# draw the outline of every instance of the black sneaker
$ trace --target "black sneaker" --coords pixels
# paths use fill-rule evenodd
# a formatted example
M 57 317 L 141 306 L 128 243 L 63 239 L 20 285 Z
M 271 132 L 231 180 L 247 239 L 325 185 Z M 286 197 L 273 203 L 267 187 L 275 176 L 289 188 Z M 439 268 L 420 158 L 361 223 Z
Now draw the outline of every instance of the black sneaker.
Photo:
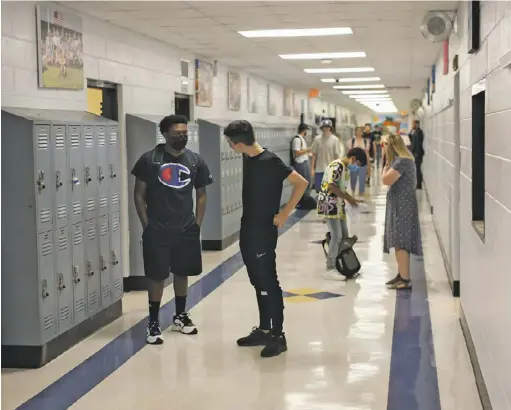
M 269 340 L 266 345 L 261 352 L 261 357 L 269 358 L 270 357 L 274 357 L 279 355 L 287 350 L 287 343 L 284 332 L 280 335 L 271 335 Z
M 238 346 L 245 347 L 261 346 L 265 346 L 270 338 L 270 332 L 265 332 L 258 328 L 259 327 L 254 327 L 249 335 L 245 337 L 238 339 L 237 342 Z
M 146 340 L 148 344 L 159 345 L 163 344 L 164 339 L 163 338 L 159 322 L 149 322 L 147 326 L 146 335 Z
M 184 334 L 189 335 L 194 335 L 198 334 L 198 330 L 190 318 L 188 313 L 183 313 L 174 316 L 172 327 L 171 327 L 173 331 L 178 331 Z
M 385 283 L 388 286 L 393 285 L 401 280 L 401 277 L 399 273 L 398 273 L 396 277 L 390 280 Z

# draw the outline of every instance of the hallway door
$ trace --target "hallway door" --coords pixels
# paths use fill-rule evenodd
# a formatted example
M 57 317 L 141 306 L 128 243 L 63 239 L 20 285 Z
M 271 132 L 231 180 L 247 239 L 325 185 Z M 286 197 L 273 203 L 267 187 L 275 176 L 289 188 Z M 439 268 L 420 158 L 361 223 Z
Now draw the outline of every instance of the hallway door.
M 458 71 L 454 77 L 454 91 L 453 114 L 454 135 L 453 154 L 453 185 L 450 211 L 450 224 L 449 228 L 450 232 L 451 256 L 452 288 L 454 296 L 459 296 L 460 282 L 460 172 L 461 168 L 460 161 L 461 154 L 460 151 L 460 76 Z

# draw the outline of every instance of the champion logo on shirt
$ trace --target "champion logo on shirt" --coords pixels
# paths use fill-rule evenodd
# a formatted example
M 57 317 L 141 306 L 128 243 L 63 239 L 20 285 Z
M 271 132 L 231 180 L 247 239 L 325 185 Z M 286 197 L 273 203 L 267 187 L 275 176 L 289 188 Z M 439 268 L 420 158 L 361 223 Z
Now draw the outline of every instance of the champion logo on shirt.
M 158 178 L 161 183 L 166 186 L 172 188 L 176 189 L 180 189 L 186 187 L 191 181 L 191 170 L 182 164 L 176 163 L 168 163 L 161 166 L 159 170 Z

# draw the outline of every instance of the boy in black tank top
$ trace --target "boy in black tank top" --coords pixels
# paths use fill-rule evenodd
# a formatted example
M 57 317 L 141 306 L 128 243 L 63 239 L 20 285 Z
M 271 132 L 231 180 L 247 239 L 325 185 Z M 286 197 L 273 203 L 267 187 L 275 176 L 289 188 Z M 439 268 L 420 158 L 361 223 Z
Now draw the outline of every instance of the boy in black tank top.
M 260 323 L 249 335 L 238 340 L 238 346 L 265 346 L 261 353 L 261 357 L 274 357 L 287 350 L 286 338 L 283 332 L 283 297 L 276 270 L 276 250 L 279 228 L 283 227 L 288 217 L 300 200 L 308 185 L 307 181 L 295 171 L 285 165 L 278 156 L 260 146 L 255 140 L 253 128 L 249 122 L 242 120 L 231 122 L 225 129 L 224 133 L 231 148 L 235 151 L 243 154 L 243 211 L 239 245 L 251 284 L 255 287 L 259 311 Z M 280 205 L 283 183 L 286 179 L 294 186 L 290 201 L 280 210 Z

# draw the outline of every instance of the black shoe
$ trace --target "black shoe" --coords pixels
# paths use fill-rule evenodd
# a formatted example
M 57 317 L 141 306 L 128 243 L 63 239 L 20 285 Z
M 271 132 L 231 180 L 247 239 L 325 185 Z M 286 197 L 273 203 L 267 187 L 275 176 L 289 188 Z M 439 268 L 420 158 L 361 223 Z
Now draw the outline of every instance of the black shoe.
M 401 277 L 399 273 L 398 273 L 396 277 L 390 280 L 385 283 L 387 286 L 392 285 L 393 285 L 401 280 Z
M 261 357 L 269 358 L 270 357 L 274 357 L 279 355 L 287 350 L 287 343 L 284 332 L 283 334 L 277 335 L 271 335 L 266 345 L 261 352 Z
M 269 332 L 263 332 L 259 327 L 254 327 L 249 335 L 245 337 L 238 339 L 237 342 L 238 346 L 245 347 L 261 346 L 265 346 L 269 340 L 270 334 Z
M 152 322 L 150 321 L 147 326 L 146 333 L 146 340 L 148 344 L 159 345 L 163 344 L 163 338 L 159 322 Z
M 198 334 L 197 328 L 190 318 L 188 313 L 182 313 L 178 315 L 174 315 L 173 322 L 171 329 L 174 331 L 178 331 L 184 334 L 189 335 L 194 335 Z

